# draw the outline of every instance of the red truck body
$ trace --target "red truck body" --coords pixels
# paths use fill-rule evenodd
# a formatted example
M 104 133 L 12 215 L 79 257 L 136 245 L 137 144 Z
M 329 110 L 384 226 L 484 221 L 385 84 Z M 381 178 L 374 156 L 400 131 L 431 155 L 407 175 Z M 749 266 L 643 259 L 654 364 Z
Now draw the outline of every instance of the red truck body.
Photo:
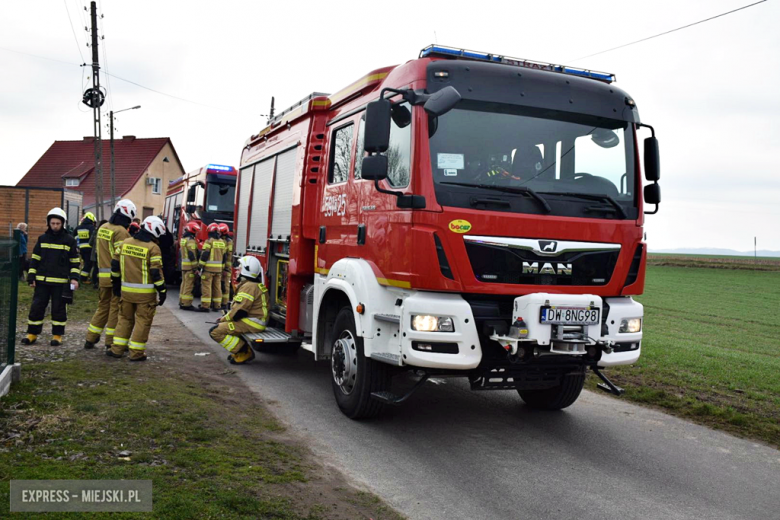
M 321 359 L 339 357 L 338 331 L 332 331 L 339 308 L 351 308 L 365 358 L 403 368 L 421 368 L 477 376 L 504 363 L 507 352 L 515 365 L 534 364 L 527 356 L 517 361 L 522 344 L 505 339 L 525 296 L 563 309 L 582 296 L 599 314 L 599 324 L 545 322 L 537 307 L 525 318 L 535 339 L 535 356 L 559 360 L 566 344 L 583 367 L 633 363 L 640 354 L 641 332 L 617 334 L 623 315 L 642 320 L 641 306 L 629 297 L 643 293 L 647 252 L 643 240 L 644 204 L 636 131 L 641 125 L 633 98 L 612 84 L 612 75 L 431 46 L 417 59 L 398 66 L 375 69 L 334 95 L 312 94 L 281 114 L 244 145 L 237 185 L 235 253 L 257 255 L 266 271 L 276 326 Z M 369 102 L 390 97 L 393 106 L 388 178 L 376 182 L 360 177 Z M 455 322 L 453 336 L 414 329 L 418 315 L 405 310 L 423 302 L 434 315 L 440 299 L 451 314 L 436 318 L 448 328 Z M 450 86 L 462 96 L 452 112 L 435 116 L 418 102 Z M 574 171 L 604 156 L 614 173 Z M 536 159 L 534 176 L 517 172 L 525 155 Z M 509 183 L 492 185 L 483 180 L 498 170 Z M 563 333 L 578 326 L 582 344 Z M 492 130 L 497 134 L 483 143 L 475 143 Z M 333 373 L 350 369 L 340 360 Z

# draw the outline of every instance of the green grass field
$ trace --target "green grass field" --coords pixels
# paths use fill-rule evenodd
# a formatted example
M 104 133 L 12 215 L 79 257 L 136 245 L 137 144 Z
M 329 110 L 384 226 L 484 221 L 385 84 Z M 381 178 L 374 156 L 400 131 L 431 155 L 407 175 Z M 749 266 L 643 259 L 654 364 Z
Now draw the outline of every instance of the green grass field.
M 645 293 L 636 299 L 645 305 L 644 339 L 641 358 L 635 366 L 613 368 L 609 372 L 617 384 L 625 386 L 630 400 L 658 406 L 681 416 L 780 446 L 780 272 L 686 267 L 648 266 Z

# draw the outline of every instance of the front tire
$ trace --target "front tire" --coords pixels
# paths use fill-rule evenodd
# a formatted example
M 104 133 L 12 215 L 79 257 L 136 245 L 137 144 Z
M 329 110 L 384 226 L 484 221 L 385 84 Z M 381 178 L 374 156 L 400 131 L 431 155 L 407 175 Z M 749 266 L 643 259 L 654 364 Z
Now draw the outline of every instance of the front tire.
M 567 407 L 573 404 L 578 398 L 584 386 L 586 374 L 584 372 L 576 372 L 564 375 L 560 385 L 552 388 L 539 390 L 517 390 L 520 396 L 527 405 L 532 408 L 544 410 L 559 410 Z
M 331 363 L 332 385 L 335 398 L 341 412 L 351 419 L 361 419 L 375 417 L 383 410 L 384 404 L 371 397 L 371 392 L 388 391 L 390 384 L 388 366 L 365 357 L 362 338 L 357 336 L 354 317 L 350 306 L 344 306 L 337 315 L 334 324 L 334 340 L 331 350 Z

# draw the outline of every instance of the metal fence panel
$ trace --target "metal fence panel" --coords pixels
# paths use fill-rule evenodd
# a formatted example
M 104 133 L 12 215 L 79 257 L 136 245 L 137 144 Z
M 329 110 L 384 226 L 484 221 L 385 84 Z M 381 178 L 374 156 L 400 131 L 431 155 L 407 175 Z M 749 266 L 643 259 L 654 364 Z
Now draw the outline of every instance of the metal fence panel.
M 17 311 L 19 274 L 19 231 L 16 230 L 13 238 L 0 238 L 0 372 L 5 364 L 14 364 L 15 354 L 15 346 Z

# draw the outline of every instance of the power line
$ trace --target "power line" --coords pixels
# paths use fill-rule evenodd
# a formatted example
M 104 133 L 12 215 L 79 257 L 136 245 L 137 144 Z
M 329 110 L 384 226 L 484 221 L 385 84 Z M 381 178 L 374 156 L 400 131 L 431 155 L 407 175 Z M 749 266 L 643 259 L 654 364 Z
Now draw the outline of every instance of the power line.
M 185 102 L 209 108 L 226 112 L 238 114 L 247 115 L 243 112 L 239 112 L 230 110 L 224 108 L 206 104 L 184 98 L 157 90 L 118 76 L 104 70 L 102 72 L 106 75 L 116 79 L 136 86 L 155 93 L 161 95 Z
M 572 63 L 584 59 L 609 52 L 652 39 L 678 31 L 700 24 L 734 13 L 765 2 L 767 0 L 760 0 L 760 1 L 726 12 L 683 26 L 673 29 L 651 36 L 625 44 L 598 52 L 572 60 L 567 60 L 567 63 Z
M 230 110 L 220 107 L 191 100 L 154 89 L 133 81 L 118 76 L 101 68 L 102 73 L 115 79 L 134 85 L 138 87 L 170 98 L 189 103 L 212 109 L 245 116 L 249 115 L 256 118 L 256 114 L 248 114 L 245 112 L 241 112 Z M 0 50 L 36 58 L 60 63 L 72 66 L 83 66 L 78 64 L 57 59 L 50 58 L 30 53 L 15 50 L 3 47 L 0 47 Z
M 70 26 L 71 27 L 74 38 L 75 43 L 77 44 L 77 48 L 81 58 L 83 64 L 84 60 L 80 45 L 79 44 L 72 21 L 67 4 L 67 0 L 63 0 L 68 18 Z

